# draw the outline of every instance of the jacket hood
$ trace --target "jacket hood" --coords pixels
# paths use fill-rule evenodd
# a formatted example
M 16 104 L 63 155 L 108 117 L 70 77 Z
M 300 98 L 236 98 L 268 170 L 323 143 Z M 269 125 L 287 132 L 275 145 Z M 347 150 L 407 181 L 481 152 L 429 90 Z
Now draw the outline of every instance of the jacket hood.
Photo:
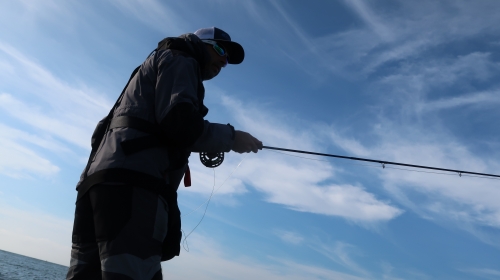
M 203 80 L 205 80 L 205 66 L 210 63 L 210 55 L 207 50 L 204 44 L 199 37 L 191 33 L 187 33 L 189 34 L 184 34 L 178 37 L 168 37 L 159 42 L 158 45 L 157 50 L 164 50 L 168 49 L 175 50 L 183 52 L 192 57 L 199 63 L 201 72 L 203 76 Z

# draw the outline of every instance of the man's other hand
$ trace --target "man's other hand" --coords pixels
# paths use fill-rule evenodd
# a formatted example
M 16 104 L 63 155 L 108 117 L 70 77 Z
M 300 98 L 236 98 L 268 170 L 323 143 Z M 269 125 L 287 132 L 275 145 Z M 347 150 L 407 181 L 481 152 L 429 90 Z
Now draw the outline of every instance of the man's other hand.
M 262 142 L 257 139 L 250 134 L 246 132 L 236 130 L 235 132 L 235 136 L 234 143 L 232 149 L 234 151 L 238 153 L 246 153 L 253 152 L 257 154 L 258 150 L 262 150 L 262 146 L 263 146 Z

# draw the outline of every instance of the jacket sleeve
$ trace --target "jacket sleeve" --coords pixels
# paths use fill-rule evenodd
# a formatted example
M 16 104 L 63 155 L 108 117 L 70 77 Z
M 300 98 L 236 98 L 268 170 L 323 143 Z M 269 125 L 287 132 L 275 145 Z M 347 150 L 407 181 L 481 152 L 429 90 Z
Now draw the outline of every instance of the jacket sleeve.
M 155 107 L 156 120 L 160 125 L 164 140 L 168 146 L 173 147 L 186 148 L 193 151 L 225 152 L 230 150 L 233 143 L 234 133 L 232 127 L 225 125 L 205 121 L 199 111 L 199 107 L 202 103 L 198 98 L 198 93 L 200 80 L 199 75 L 198 64 L 194 59 L 180 55 L 172 57 L 169 52 L 163 51 L 158 54 L 158 69 L 156 86 Z
M 191 152 L 229 152 L 234 144 L 234 129 L 230 124 L 225 125 L 217 123 L 211 123 L 205 119 L 204 123 L 203 132 L 197 140 L 192 146 L 188 147 Z

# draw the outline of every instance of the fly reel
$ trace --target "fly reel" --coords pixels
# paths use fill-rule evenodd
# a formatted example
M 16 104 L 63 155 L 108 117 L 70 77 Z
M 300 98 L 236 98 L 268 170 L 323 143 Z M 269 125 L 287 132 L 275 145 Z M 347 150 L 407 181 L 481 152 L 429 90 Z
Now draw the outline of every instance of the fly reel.
M 200 160 L 204 166 L 211 168 L 214 168 L 222 164 L 222 163 L 224 159 L 224 154 L 223 152 L 217 153 L 219 152 L 199 152 Z

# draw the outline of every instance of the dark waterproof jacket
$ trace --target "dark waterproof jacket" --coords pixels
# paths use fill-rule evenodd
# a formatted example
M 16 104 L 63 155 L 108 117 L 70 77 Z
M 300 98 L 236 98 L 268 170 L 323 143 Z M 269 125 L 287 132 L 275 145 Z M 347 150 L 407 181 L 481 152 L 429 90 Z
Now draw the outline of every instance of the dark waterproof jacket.
M 108 169 L 122 169 L 135 171 L 163 180 L 172 187 L 177 188 L 185 169 L 190 152 L 229 152 L 234 142 L 234 129 L 228 125 L 209 122 L 203 119 L 208 110 L 203 104 L 204 95 L 203 78 L 204 68 L 209 62 L 209 55 L 202 41 L 195 34 L 187 34 L 176 38 L 167 38 L 159 43 L 158 50 L 143 63 L 137 73 L 131 80 L 118 107 L 114 111 L 113 117 L 130 116 L 142 119 L 158 127 L 160 133 L 155 136 L 159 142 L 154 145 L 146 144 L 132 153 L 124 153 L 123 143 L 132 140 L 151 135 L 143 131 L 129 127 L 120 127 L 109 130 L 104 137 L 91 163 L 86 176 L 90 176 L 96 172 Z M 77 188 L 85 177 L 83 173 Z

